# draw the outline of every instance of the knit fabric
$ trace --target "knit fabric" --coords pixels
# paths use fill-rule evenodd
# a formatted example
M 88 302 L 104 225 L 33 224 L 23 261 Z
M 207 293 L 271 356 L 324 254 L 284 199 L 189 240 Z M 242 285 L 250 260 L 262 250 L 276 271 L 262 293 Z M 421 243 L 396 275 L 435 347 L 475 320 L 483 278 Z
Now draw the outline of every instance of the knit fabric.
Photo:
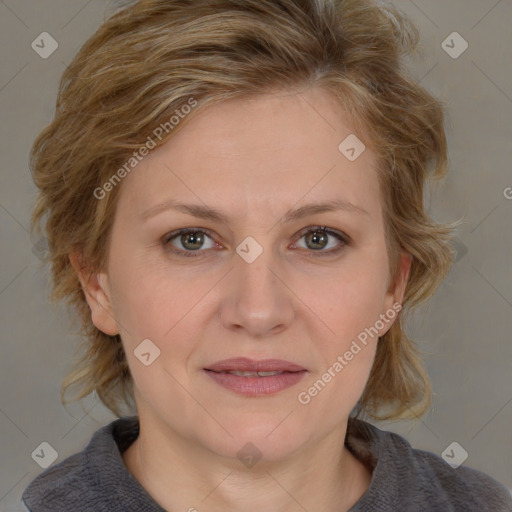
M 349 419 L 345 443 L 348 449 L 372 471 L 370 487 L 349 512 L 422 512 L 426 511 L 447 512 L 512 512 L 512 498 L 506 487 L 483 472 L 463 466 L 454 469 L 440 457 L 432 453 L 412 448 L 408 441 L 396 434 L 382 430 L 362 420 Z M 139 435 L 139 419 L 135 416 L 118 419 L 96 431 L 83 451 L 73 455 L 43 471 L 27 486 L 22 495 L 22 503 L 32 512 L 166 512 L 151 497 L 127 469 L 121 455 Z

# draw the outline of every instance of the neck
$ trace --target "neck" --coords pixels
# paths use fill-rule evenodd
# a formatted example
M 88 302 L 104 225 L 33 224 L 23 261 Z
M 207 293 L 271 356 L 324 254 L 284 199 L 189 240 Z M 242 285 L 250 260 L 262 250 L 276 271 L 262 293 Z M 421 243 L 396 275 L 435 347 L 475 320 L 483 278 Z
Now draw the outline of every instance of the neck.
M 229 459 L 217 455 L 168 430 L 155 428 L 150 429 L 141 424 L 139 437 L 122 455 L 128 469 L 155 501 L 167 510 L 196 510 L 206 509 L 211 512 L 240 511 L 254 512 L 264 510 L 283 512 L 314 510 L 321 512 L 348 511 L 369 487 L 372 473 L 344 447 L 346 427 L 333 432 L 329 436 L 303 448 L 285 460 L 275 461 L 260 460 L 251 467 L 243 468 L 239 460 Z

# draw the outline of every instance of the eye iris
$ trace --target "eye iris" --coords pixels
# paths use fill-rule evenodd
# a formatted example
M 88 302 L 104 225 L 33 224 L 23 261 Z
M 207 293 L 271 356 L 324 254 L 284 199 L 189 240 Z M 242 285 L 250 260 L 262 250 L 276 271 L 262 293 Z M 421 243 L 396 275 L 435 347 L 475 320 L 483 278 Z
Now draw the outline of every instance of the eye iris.
M 320 244 L 320 247 L 316 247 L 316 249 L 320 249 L 324 247 L 325 247 L 325 243 L 327 242 L 327 235 L 324 233 L 317 231 L 313 231 L 307 234 L 306 235 L 306 242 L 308 246 L 310 246 L 309 242 L 311 241 L 314 244 Z M 315 246 L 311 248 L 315 249 Z
M 188 249 L 194 250 L 198 250 L 202 245 L 204 241 L 203 236 L 201 232 L 189 232 L 181 235 L 181 241 L 184 247 Z M 190 246 L 187 240 L 191 241 L 192 246 Z

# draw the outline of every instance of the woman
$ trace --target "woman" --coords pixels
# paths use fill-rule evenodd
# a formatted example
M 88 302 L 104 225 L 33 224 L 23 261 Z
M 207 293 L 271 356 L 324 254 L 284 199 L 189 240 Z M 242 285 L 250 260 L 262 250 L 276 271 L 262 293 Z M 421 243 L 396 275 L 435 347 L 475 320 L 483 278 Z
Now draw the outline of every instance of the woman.
M 402 328 L 404 311 L 429 299 L 448 272 L 452 257 L 448 243 L 454 225 L 436 225 L 424 211 L 422 197 L 427 176 L 441 177 L 447 168 L 442 106 L 401 69 L 400 56 L 415 47 L 418 33 L 398 11 L 363 0 L 324 2 L 309 0 L 206 0 L 186 1 L 153 0 L 136 2 L 109 18 L 83 47 L 62 76 L 55 119 L 34 142 L 31 167 L 40 193 L 32 221 L 35 227 L 45 214 L 53 274 L 54 298 L 68 298 L 81 314 L 88 351 L 63 388 L 81 384 L 80 398 L 93 391 L 120 418 L 96 432 L 85 450 L 44 471 L 23 492 L 24 505 L 33 512 L 64 510 L 315 511 L 512 510 L 508 489 L 487 475 L 464 466 L 454 469 L 435 454 L 413 449 L 401 436 L 379 430 L 360 417 L 386 418 L 413 417 L 425 413 L 430 403 L 430 384 L 413 344 Z M 135 405 L 135 417 L 121 411 Z

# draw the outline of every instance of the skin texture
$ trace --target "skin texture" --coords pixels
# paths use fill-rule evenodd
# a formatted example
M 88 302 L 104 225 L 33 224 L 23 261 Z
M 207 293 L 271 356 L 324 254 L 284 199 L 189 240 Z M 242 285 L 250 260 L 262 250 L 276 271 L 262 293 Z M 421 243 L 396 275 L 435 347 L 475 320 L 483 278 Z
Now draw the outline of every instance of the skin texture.
M 337 511 L 349 509 L 367 489 L 372 475 L 343 445 L 348 417 L 363 392 L 372 365 L 378 340 L 375 336 L 306 406 L 298 402 L 297 394 L 308 389 L 347 350 L 360 332 L 371 326 L 396 303 L 401 303 L 410 267 L 410 256 L 402 254 L 398 281 L 391 284 L 375 158 L 369 147 L 352 163 L 337 148 L 352 131 L 342 108 L 327 91 L 314 87 L 300 94 L 287 92 L 225 102 L 202 111 L 167 142 L 153 151 L 123 180 L 105 271 L 88 280 L 80 273 L 95 325 L 107 334 L 120 333 L 134 380 L 141 434 L 123 456 L 127 467 L 158 503 L 169 510 L 298 510 Z M 216 384 L 202 369 L 219 360 L 232 357 L 279 358 L 304 366 L 308 372 L 299 384 L 267 397 L 243 397 Z M 226 223 L 197 218 L 169 209 L 143 222 L 141 212 L 168 199 L 213 207 L 231 217 Z M 343 211 L 317 213 L 286 224 L 279 222 L 288 210 L 309 203 L 342 198 L 359 206 L 366 214 Z M 178 236 L 164 246 L 164 236 L 182 227 L 208 230 L 199 251 L 189 249 L 199 245 Z M 352 240 L 346 246 L 331 234 L 319 247 L 302 230 L 320 225 L 345 234 Z M 162 351 L 150 366 L 143 365 L 133 352 L 148 337 Z M 235 252 L 238 245 L 251 235 L 264 251 L 250 264 Z M 250 441 L 263 456 L 253 467 L 244 466 L 236 453 Z M 169 247 L 198 254 L 191 258 L 170 253 Z M 342 246 L 340 253 L 321 256 L 337 246 Z M 70 256 L 79 273 L 78 255 Z M 391 326 L 392 320 L 378 333 L 381 337 Z

